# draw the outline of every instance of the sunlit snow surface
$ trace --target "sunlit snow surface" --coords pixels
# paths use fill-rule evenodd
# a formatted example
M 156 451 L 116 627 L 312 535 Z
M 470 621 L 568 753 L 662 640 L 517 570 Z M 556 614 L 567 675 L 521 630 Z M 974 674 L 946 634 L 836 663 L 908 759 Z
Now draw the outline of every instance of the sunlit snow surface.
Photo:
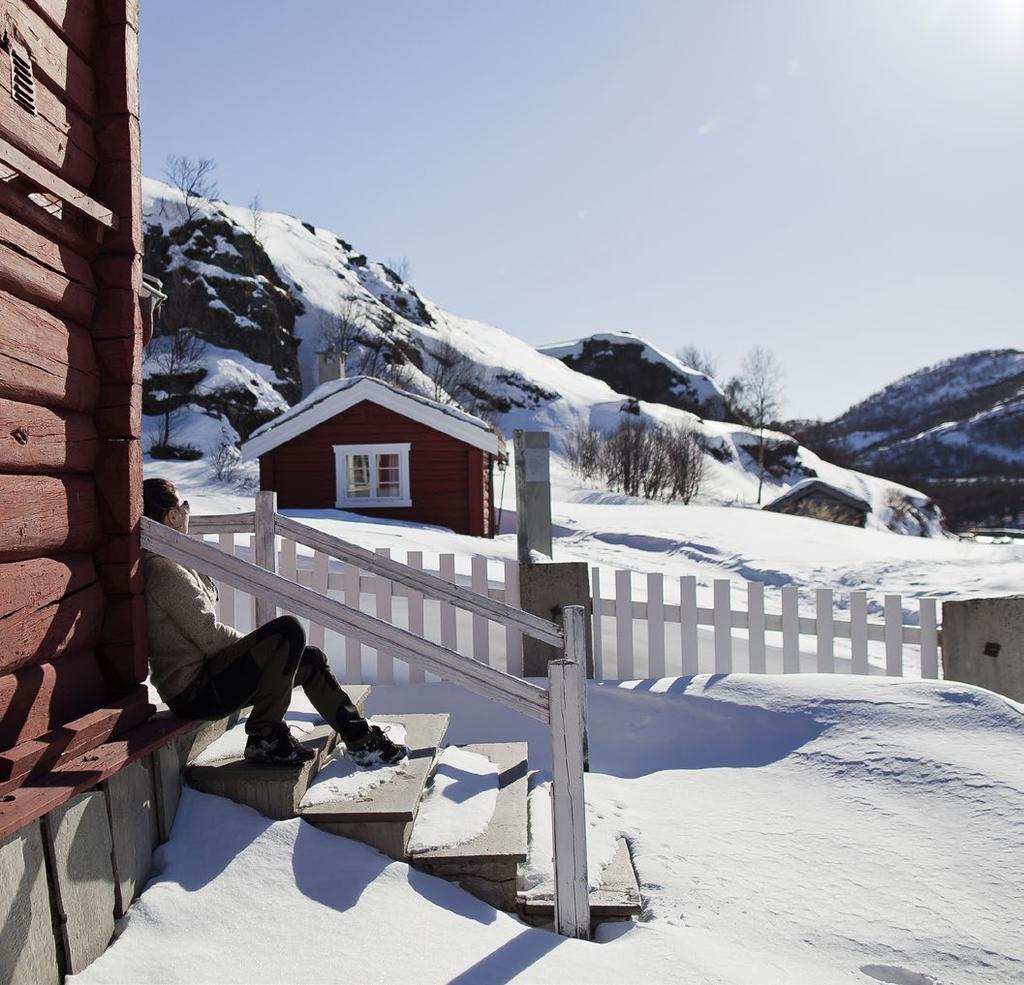
M 1007 985 L 1024 977 L 1024 707 L 968 685 L 816 676 L 764 677 L 738 676 L 649 681 L 589 688 L 592 772 L 587 776 L 589 834 L 598 845 L 623 835 L 631 846 L 646 909 L 632 929 L 606 923 L 594 943 L 569 941 L 524 925 L 450 885 L 298 821 L 270 822 L 243 806 L 185 790 L 170 842 L 158 851 L 154 878 L 130 912 L 119 940 L 74 982 L 541 982 L 660 982 L 813 985 L 873 982 Z M 373 712 L 446 711 L 452 714 L 450 742 L 528 740 L 532 768 L 550 769 L 544 726 L 448 685 L 376 687 L 370 697 Z

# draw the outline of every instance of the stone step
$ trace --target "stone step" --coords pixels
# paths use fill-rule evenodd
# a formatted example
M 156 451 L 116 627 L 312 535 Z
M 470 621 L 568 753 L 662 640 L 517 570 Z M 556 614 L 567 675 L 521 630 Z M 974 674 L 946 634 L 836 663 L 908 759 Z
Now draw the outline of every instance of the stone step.
M 456 882 L 469 892 L 498 908 L 513 911 L 516 907 L 516 882 L 518 865 L 527 858 L 527 793 L 528 783 L 527 742 L 464 745 L 460 748 L 487 758 L 498 767 L 498 794 L 494 812 L 487 828 L 471 841 L 452 847 L 411 850 L 409 858 L 412 865 L 437 876 Z
M 589 893 L 592 924 L 608 920 L 627 919 L 639 915 L 642 909 L 642 901 L 636 874 L 626 840 L 619 837 L 616 853 L 602 872 L 600 885 Z M 553 921 L 554 911 L 554 902 L 551 896 L 531 896 L 521 895 L 518 900 L 518 910 L 527 921 L 539 925 Z
M 313 778 L 330 756 L 335 746 L 336 734 L 332 727 L 324 724 L 314 726 L 300 741 L 303 746 L 314 749 L 318 754 L 314 759 L 298 766 L 274 767 L 254 764 L 244 759 L 244 724 L 240 722 L 220 736 L 189 764 L 186 770 L 186 780 L 190 786 L 204 792 L 226 797 L 236 802 L 252 807 L 269 818 L 281 820 L 297 816 L 301 799 Z M 370 690 L 368 685 L 346 685 L 346 690 L 361 714 Z M 286 720 L 308 722 L 311 711 L 289 711 Z M 297 694 L 297 703 L 305 709 L 305 697 Z
M 432 772 L 438 751 L 448 727 L 449 715 L 411 715 L 374 715 L 373 722 L 380 724 L 392 723 L 404 727 L 405 743 L 409 749 L 408 759 L 397 767 L 380 767 L 382 782 L 353 797 L 346 797 L 300 807 L 299 816 L 325 831 L 363 841 L 395 859 L 405 859 L 414 821 L 425 784 Z M 367 771 L 367 779 L 372 782 L 374 771 Z

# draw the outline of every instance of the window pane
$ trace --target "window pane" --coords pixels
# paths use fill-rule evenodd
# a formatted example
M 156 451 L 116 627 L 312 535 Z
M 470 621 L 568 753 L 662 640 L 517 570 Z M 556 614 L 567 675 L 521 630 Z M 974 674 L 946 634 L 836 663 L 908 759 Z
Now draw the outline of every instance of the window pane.
M 347 456 L 347 498 L 369 498 L 371 494 L 370 481 L 370 464 L 368 455 L 363 454 Z
M 381 498 L 397 498 L 401 495 L 400 472 L 400 459 L 398 454 L 390 453 L 377 455 L 377 496 Z

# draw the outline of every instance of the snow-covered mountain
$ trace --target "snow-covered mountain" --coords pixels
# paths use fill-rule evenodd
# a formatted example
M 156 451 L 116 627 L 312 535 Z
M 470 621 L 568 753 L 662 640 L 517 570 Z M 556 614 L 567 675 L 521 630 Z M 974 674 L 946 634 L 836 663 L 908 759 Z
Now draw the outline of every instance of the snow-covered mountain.
M 619 392 L 639 399 L 682 409 L 704 418 L 735 422 L 722 388 L 711 377 L 688 366 L 632 333 L 624 331 L 615 333 L 599 333 L 578 340 L 541 346 L 538 351 L 559 359 L 571 368 L 601 380 Z
M 829 426 L 835 438 L 843 441 L 861 467 L 912 474 L 923 479 L 972 478 L 1024 472 L 1024 351 L 1008 349 L 980 351 L 953 358 L 903 377 L 849 409 Z
M 699 500 L 709 503 L 752 504 L 757 491 L 757 435 L 744 426 L 709 418 L 722 394 L 717 385 L 635 338 L 642 359 L 656 366 L 661 359 L 693 392 L 705 412 L 701 417 L 665 402 L 634 398 L 491 325 L 457 316 L 438 307 L 386 266 L 369 259 L 332 232 L 290 216 L 200 200 L 186 203 L 180 191 L 148 178 L 143 185 L 147 234 L 146 271 L 162 279 L 170 296 L 146 359 L 144 408 L 148 447 L 153 454 L 211 454 L 236 444 L 317 385 L 317 353 L 329 339 L 345 351 L 349 375 L 373 375 L 490 418 L 508 437 L 514 428 L 545 429 L 552 434 L 556 477 L 565 494 L 592 501 L 609 493 L 576 488 L 561 459 L 569 433 L 579 425 L 614 431 L 627 411 L 652 423 L 685 425 L 695 430 L 705 451 L 707 474 Z M 783 433 L 767 433 L 765 503 L 808 476 L 817 476 L 873 503 L 869 526 L 925 535 L 940 532 L 938 513 L 925 496 L 911 489 L 829 464 Z M 204 339 L 199 352 L 188 352 L 181 336 Z

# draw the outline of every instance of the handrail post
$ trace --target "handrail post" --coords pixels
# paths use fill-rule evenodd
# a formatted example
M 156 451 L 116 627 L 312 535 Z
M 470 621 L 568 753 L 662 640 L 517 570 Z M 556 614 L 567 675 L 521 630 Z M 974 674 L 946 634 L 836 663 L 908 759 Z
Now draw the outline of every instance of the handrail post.
M 554 903 L 555 931 L 563 936 L 584 939 L 590 938 L 590 912 L 588 886 L 587 845 L 584 780 L 584 740 L 586 716 L 586 664 L 584 607 L 568 606 L 563 609 L 564 651 L 562 658 L 549 663 L 550 719 L 552 750 L 552 813 L 555 898 Z
M 256 493 L 254 521 L 254 563 L 265 570 L 276 573 L 277 567 L 275 529 L 276 491 L 260 491 Z M 257 596 L 255 600 L 255 613 L 257 628 L 277 617 L 277 608 L 273 599 L 265 596 Z

